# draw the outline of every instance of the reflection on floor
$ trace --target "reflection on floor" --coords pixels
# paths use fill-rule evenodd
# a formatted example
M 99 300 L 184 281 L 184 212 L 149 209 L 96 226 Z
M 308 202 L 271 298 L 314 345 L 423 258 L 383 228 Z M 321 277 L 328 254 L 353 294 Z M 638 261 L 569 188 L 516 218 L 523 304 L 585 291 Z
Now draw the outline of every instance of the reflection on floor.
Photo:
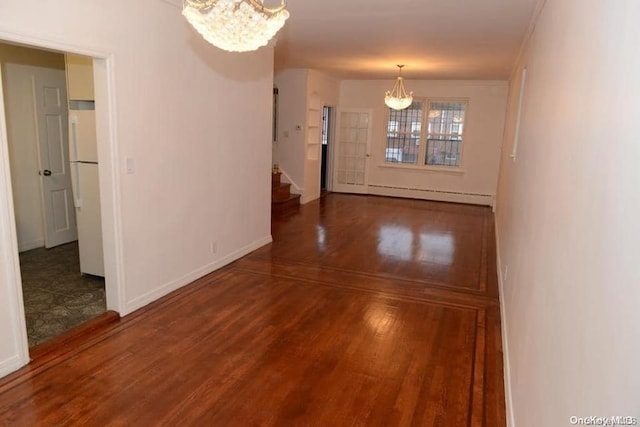
M 505 403 L 493 216 L 489 207 L 364 196 L 332 194 L 304 205 L 297 211 L 272 218 L 272 243 L 146 307 L 138 313 L 99 330 L 40 370 L 28 368 L 8 382 L 0 382 L 0 425 L 101 425 L 366 426 L 505 426 Z
M 60 334 L 106 311 L 104 278 L 80 274 L 79 255 L 77 241 L 50 249 L 40 248 L 20 253 L 20 259 L 28 339 L 31 347 Z

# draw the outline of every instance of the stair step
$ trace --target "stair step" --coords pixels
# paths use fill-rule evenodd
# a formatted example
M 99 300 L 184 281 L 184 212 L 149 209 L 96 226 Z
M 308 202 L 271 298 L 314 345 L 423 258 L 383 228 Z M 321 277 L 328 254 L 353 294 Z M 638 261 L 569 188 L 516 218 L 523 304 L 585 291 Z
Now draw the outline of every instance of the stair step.
M 273 201 L 273 203 L 274 205 L 285 204 L 293 201 L 298 203 L 301 196 L 300 194 L 291 193 L 286 199 L 279 201 Z
M 282 213 L 291 210 L 298 209 L 300 205 L 300 194 L 291 194 L 287 199 L 280 201 L 272 201 L 272 213 Z
M 290 189 L 291 184 L 287 183 L 281 183 L 276 187 L 272 187 L 272 201 L 275 202 L 281 201 L 285 201 L 291 196 Z

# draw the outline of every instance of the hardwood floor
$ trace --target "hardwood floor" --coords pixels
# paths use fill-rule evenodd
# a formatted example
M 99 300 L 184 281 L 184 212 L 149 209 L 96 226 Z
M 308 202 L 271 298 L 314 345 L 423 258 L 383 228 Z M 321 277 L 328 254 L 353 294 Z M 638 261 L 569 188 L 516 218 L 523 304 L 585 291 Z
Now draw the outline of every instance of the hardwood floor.
M 0 425 L 287 425 L 316 426 L 335 425 L 505 426 L 499 307 L 497 296 L 493 223 L 490 208 L 399 199 L 332 194 L 302 207 L 300 212 L 273 220 L 274 243 L 121 320 L 112 320 L 82 341 L 67 347 L 0 382 Z

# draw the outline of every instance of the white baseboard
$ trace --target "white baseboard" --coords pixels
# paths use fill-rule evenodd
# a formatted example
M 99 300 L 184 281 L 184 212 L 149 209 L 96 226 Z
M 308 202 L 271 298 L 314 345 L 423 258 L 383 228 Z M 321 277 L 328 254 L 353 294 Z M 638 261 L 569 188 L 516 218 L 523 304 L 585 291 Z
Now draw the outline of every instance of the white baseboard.
M 1 378 L 21 368 L 26 365 L 17 354 L 3 361 L 0 361 L 0 378 Z
M 321 196 L 318 194 L 316 195 L 312 195 L 304 196 L 303 194 L 300 200 L 300 204 L 302 205 L 318 199 Z
M 468 193 L 462 193 L 416 189 L 400 188 L 369 184 L 367 193 L 374 195 L 410 198 L 428 200 L 471 204 L 491 206 L 493 199 L 493 195 L 476 194 Z
M 19 252 L 22 252 L 42 247 L 46 246 L 45 245 L 45 243 L 43 239 L 38 239 L 40 240 L 36 240 L 28 242 L 19 242 L 18 247 Z
M 508 340 L 508 329 L 506 319 L 506 303 L 504 293 L 503 270 L 500 255 L 500 243 L 498 226 L 497 221 L 497 215 L 494 215 L 496 243 L 496 253 L 498 276 L 501 322 L 501 331 L 503 351 L 503 367 L 507 418 L 507 427 L 515 427 L 512 397 L 512 393 L 510 369 L 510 356 Z
M 218 260 L 195 270 L 181 277 L 143 295 L 135 298 L 126 304 L 126 313 L 121 313 L 122 316 L 129 314 L 162 297 L 208 274 L 213 272 L 263 246 L 272 242 L 272 236 L 269 235 L 233 252 Z

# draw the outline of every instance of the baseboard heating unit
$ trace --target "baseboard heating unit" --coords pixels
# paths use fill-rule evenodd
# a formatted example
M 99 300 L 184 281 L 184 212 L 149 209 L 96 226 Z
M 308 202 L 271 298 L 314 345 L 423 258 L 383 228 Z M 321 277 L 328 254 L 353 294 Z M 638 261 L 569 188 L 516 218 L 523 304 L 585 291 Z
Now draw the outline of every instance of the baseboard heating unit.
M 404 197 L 431 200 L 475 204 L 493 206 L 494 195 L 477 193 L 427 189 L 402 187 L 373 184 L 368 184 L 368 194 L 388 196 Z

